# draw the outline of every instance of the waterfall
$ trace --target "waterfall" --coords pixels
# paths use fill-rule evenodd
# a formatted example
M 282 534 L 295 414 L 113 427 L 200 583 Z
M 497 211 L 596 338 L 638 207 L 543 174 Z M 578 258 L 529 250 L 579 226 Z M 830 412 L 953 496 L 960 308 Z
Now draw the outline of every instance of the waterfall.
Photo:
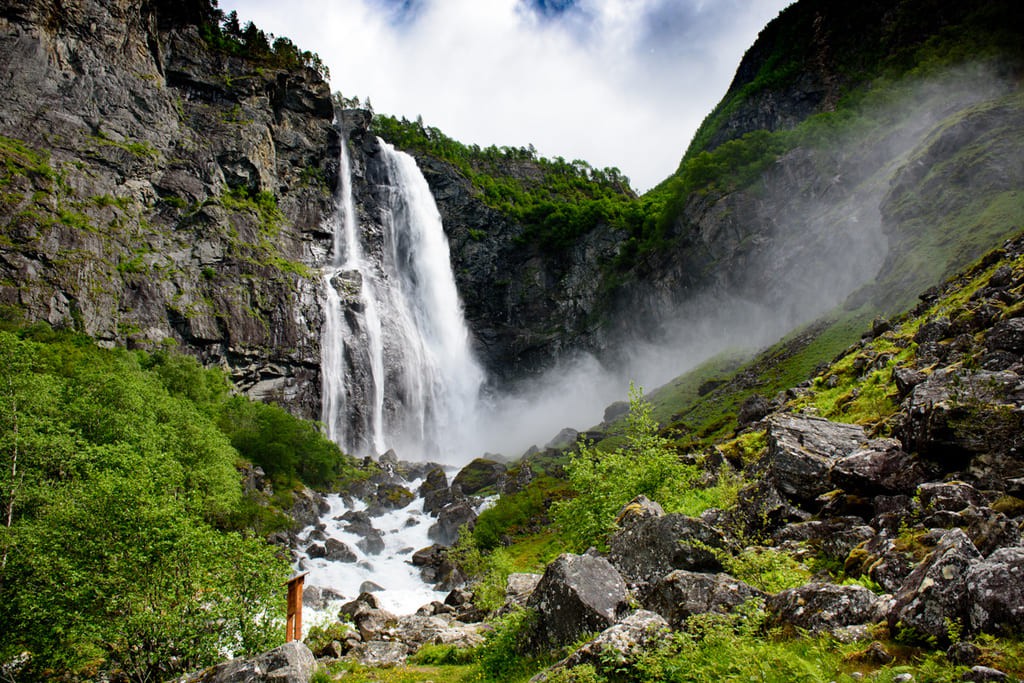
M 333 227 L 334 241 L 330 264 L 324 268 L 325 322 L 322 337 L 322 419 L 329 437 L 349 453 L 375 456 L 393 447 L 404 459 L 464 462 L 470 454 L 459 452 L 467 442 L 465 428 L 471 424 L 484 374 L 473 355 L 450 263 L 448 244 L 430 188 L 412 157 L 379 140 L 380 156 L 388 182 L 371 188 L 379 206 L 380 229 L 361 230 L 353 198 L 351 168 L 346 141 L 342 142 L 340 165 L 340 181 Z

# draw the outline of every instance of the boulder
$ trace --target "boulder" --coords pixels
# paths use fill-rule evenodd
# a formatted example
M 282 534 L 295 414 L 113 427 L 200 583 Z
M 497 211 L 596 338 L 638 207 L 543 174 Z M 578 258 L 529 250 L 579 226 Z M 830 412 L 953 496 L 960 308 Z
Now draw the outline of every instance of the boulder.
M 944 532 L 935 548 L 909 575 L 897 593 L 888 617 L 891 628 L 900 623 L 911 627 L 924 636 L 933 636 L 943 643 L 948 640 L 947 620 L 968 624 L 970 600 L 966 583 L 967 573 L 972 564 L 981 559 L 981 555 L 964 532 L 958 528 Z
M 924 512 L 946 511 L 957 512 L 971 505 L 983 505 L 984 501 L 982 494 L 969 484 L 957 481 L 949 482 L 934 482 L 921 484 L 918 489 L 918 495 Z
M 744 537 L 755 538 L 768 535 L 789 523 L 807 521 L 812 517 L 809 513 L 793 505 L 783 497 L 771 482 L 765 478 L 741 489 L 738 495 L 735 509 L 727 515 L 728 520 L 727 525 L 733 532 Z
M 617 622 L 626 609 L 627 592 L 626 585 L 617 571 L 605 558 L 590 555 L 563 554 L 549 564 L 526 606 L 537 611 L 537 620 L 533 642 L 538 648 L 555 647 L 571 643 L 585 633 L 600 632 Z
M 308 647 L 300 641 L 292 641 L 270 651 L 253 657 L 234 659 L 181 679 L 181 683 L 251 683 L 255 681 L 272 681 L 276 683 L 309 683 L 316 668 L 316 659 Z
M 860 426 L 836 423 L 820 418 L 776 413 L 768 418 L 768 429 L 767 478 L 782 495 L 801 503 L 811 503 L 819 496 L 832 488 L 829 476 L 829 470 L 836 459 L 847 455 L 859 448 L 867 439 L 865 432 Z
M 960 468 L 974 455 L 989 453 L 1013 453 L 1020 447 L 1024 426 L 1024 416 L 1012 407 L 1021 403 L 1020 387 L 1021 379 L 1016 373 L 1008 371 L 968 371 L 957 366 L 935 370 L 926 380 L 915 387 L 903 404 L 903 418 L 896 432 L 904 449 L 941 464 L 948 472 Z
M 774 534 L 773 541 L 778 545 L 788 542 L 805 543 L 826 557 L 844 561 L 852 550 L 875 536 L 875 530 L 856 517 L 842 517 L 825 520 L 815 520 L 787 525 Z
M 428 529 L 428 538 L 442 545 L 452 545 L 458 540 L 459 530 L 462 526 L 467 525 L 471 528 L 475 522 L 477 515 L 472 505 L 467 500 L 458 500 L 443 508 L 438 515 L 437 521 Z
M 1011 318 L 996 322 L 989 330 L 985 336 L 985 347 L 989 350 L 1007 351 L 1018 356 L 1024 354 L 1024 318 Z
M 897 592 L 917 565 L 912 554 L 900 550 L 894 540 L 880 534 L 851 550 L 844 562 L 844 571 L 851 576 L 866 576 L 876 583 L 884 590 L 890 593 Z
M 650 586 L 641 596 L 641 603 L 648 609 L 661 615 L 674 627 L 679 627 L 691 616 L 711 611 L 725 613 L 753 598 L 766 598 L 766 594 L 731 576 L 720 573 L 716 574 L 676 570 L 671 572 Z
M 745 427 L 766 417 L 772 411 L 772 404 L 768 399 L 760 395 L 755 394 L 748 397 L 740 406 L 737 415 L 737 423 L 740 428 Z
M 505 596 L 505 606 L 513 605 L 524 606 L 536 588 L 542 577 L 540 574 L 528 573 L 513 573 L 508 576 L 506 583 Z
M 969 601 L 969 623 L 972 631 L 1007 635 L 1024 632 L 1024 547 L 1018 546 L 996 550 L 987 559 L 975 563 L 967 570 L 966 579 Z
M 891 494 L 913 494 L 919 484 L 928 481 L 932 473 L 916 458 L 904 452 L 899 441 L 895 439 L 877 439 L 869 442 L 866 446 L 836 460 L 832 465 L 829 474 L 833 485 L 848 492 L 866 495 Z
M 357 561 L 357 557 L 352 549 L 345 543 L 333 538 L 328 538 L 325 544 L 324 557 L 331 561 L 350 563 Z
M 506 469 L 505 465 L 492 460 L 481 458 L 476 458 L 464 467 L 457 473 L 452 482 L 452 490 L 467 495 L 474 495 L 486 489 L 499 491 L 504 480 Z
M 430 470 L 419 489 L 419 494 L 424 500 L 424 512 L 435 515 L 443 508 L 454 500 L 445 472 L 440 466 Z
M 766 606 L 774 623 L 790 625 L 816 633 L 829 632 L 838 628 L 874 622 L 880 616 L 881 598 L 861 585 L 841 585 L 813 582 L 803 586 L 779 592 L 768 599 Z
M 699 519 L 679 514 L 671 514 L 658 517 L 631 515 L 623 519 L 626 525 L 613 534 L 610 540 L 608 559 L 627 581 L 634 583 L 652 583 L 675 569 L 716 572 L 722 570 L 722 564 L 716 552 L 730 553 L 732 548 L 724 533 Z
M 373 499 L 374 503 L 369 509 L 371 514 L 404 508 L 412 502 L 416 496 L 407 488 L 399 483 L 383 482 L 378 485 L 376 493 Z
M 397 641 L 379 641 L 375 640 L 356 644 L 348 653 L 348 657 L 365 666 L 372 667 L 393 667 L 403 665 L 406 661 L 410 650 L 404 643 Z
M 644 610 L 638 610 L 603 631 L 597 636 L 551 668 L 535 680 L 542 681 L 547 680 L 547 674 L 586 664 L 594 666 L 598 673 L 610 676 L 612 680 L 616 679 L 621 667 L 626 666 L 648 647 L 669 632 L 668 624 L 659 614 Z
M 320 494 L 307 487 L 303 488 L 293 493 L 293 504 L 289 514 L 300 527 L 314 526 L 318 523 L 321 517 L 330 511 L 330 507 L 325 498 Z

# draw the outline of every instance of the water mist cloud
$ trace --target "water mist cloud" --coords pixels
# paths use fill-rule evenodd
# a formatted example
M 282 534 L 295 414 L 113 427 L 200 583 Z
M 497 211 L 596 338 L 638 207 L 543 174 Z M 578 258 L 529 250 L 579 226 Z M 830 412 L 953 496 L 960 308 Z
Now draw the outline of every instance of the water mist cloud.
M 221 0 L 221 8 L 278 35 L 287 35 L 303 48 L 318 52 L 332 71 L 332 87 L 348 96 L 370 97 L 376 110 L 412 118 L 422 114 L 425 122 L 466 143 L 520 147 L 533 143 L 542 155 L 584 159 L 596 167 L 617 166 L 643 191 L 673 173 L 697 126 L 725 92 L 742 55 L 763 28 L 790 0 L 726 0 L 712 3 L 701 0 L 584 0 L 540 3 L 521 0 L 341 0 L 293 0 L 286 8 L 270 0 Z

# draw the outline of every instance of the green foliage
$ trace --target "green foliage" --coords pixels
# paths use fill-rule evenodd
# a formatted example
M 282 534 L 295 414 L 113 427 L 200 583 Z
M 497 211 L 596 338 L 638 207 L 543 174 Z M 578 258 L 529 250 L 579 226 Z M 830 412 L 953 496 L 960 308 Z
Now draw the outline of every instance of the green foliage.
M 275 38 L 274 34 L 268 34 L 258 28 L 251 22 L 247 22 L 244 28 L 240 26 L 237 14 L 234 10 L 226 16 L 221 10 L 215 10 L 213 21 L 200 26 L 200 34 L 207 45 L 216 50 L 233 56 L 245 58 L 262 66 L 285 70 L 304 68 L 312 69 L 324 80 L 330 80 L 330 72 L 317 53 L 307 51 L 302 51 L 289 39 L 285 37 Z
M 628 179 L 616 168 L 595 169 L 582 160 L 567 161 L 560 157 L 549 159 L 537 156 L 534 148 L 490 147 L 468 146 L 450 138 L 436 128 L 394 117 L 378 115 L 372 121 L 376 133 L 396 146 L 428 154 L 449 162 L 461 171 L 479 191 L 484 203 L 519 221 L 526 228 L 520 239 L 523 244 L 535 244 L 546 249 L 566 249 L 599 224 L 607 224 L 639 234 L 645 214 L 630 188 Z M 470 234 L 472 239 L 479 239 L 483 233 L 476 231 Z
M 722 554 L 723 565 L 728 573 L 752 586 L 768 593 L 775 593 L 780 591 L 805 585 L 811 579 L 811 571 L 787 553 L 770 548 L 754 546 L 746 548 L 736 556 Z
M 645 401 L 640 388 L 630 387 L 630 412 L 627 418 L 625 445 L 610 451 L 601 451 L 588 444 L 580 444 L 566 468 L 567 477 L 577 497 L 552 505 L 553 516 L 563 530 L 570 548 L 580 552 L 591 546 L 603 547 L 608 533 L 613 529 L 615 517 L 623 506 L 635 497 L 641 494 L 659 502 L 668 511 L 675 511 L 683 500 L 685 492 L 693 486 L 698 477 L 697 467 L 682 463 L 667 439 L 658 433 L 658 424 L 653 420 L 651 405 Z
M 313 423 L 296 418 L 278 406 L 251 401 L 243 397 L 234 397 L 227 401 L 220 413 L 218 423 L 233 445 L 244 458 L 262 467 L 278 489 L 288 489 L 303 481 L 313 487 L 324 488 L 362 477 L 353 459 L 343 454 L 335 443 L 327 439 Z
M 219 661 L 225 653 L 258 652 L 279 642 L 284 580 L 289 568 L 263 541 L 218 529 L 240 507 L 241 489 L 234 463 L 238 456 L 209 415 L 225 387 L 190 362 L 97 348 L 87 339 L 38 327 L 22 330 L 22 336 L 0 331 L 0 617 L 7 633 L 0 645 L 0 662 L 27 651 L 32 655 L 24 672 L 29 678 L 67 675 L 90 678 L 120 676 L 139 681 L 163 679 Z M 199 388 L 181 386 L 191 377 L 201 379 Z M 198 405 L 185 396 L 191 392 L 204 402 Z
M 491 550 L 500 544 L 503 536 L 511 536 L 528 533 L 531 527 L 542 526 L 545 514 L 553 501 L 565 496 L 565 485 L 562 481 L 546 475 L 539 475 L 524 489 L 515 493 L 501 496 L 493 506 L 481 512 L 473 529 L 473 536 L 477 545 L 483 550 Z
M 476 650 L 476 659 L 488 680 L 504 681 L 527 672 L 531 666 L 530 659 L 525 655 L 536 619 L 536 613 L 531 610 L 516 608 L 492 622 L 493 630 L 485 634 L 485 642 Z
M 469 664 L 476 660 L 476 651 L 471 648 L 460 648 L 454 645 L 434 644 L 426 643 L 408 660 L 414 664 L 439 665 L 462 665 Z

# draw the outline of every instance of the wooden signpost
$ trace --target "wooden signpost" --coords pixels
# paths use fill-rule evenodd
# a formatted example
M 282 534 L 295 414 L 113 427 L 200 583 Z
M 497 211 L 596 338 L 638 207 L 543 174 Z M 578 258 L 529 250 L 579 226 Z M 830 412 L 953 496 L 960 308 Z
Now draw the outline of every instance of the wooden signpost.
M 286 584 L 288 588 L 287 599 L 286 626 L 286 642 L 302 639 L 302 599 L 304 580 L 308 572 L 304 572 L 289 579 Z

